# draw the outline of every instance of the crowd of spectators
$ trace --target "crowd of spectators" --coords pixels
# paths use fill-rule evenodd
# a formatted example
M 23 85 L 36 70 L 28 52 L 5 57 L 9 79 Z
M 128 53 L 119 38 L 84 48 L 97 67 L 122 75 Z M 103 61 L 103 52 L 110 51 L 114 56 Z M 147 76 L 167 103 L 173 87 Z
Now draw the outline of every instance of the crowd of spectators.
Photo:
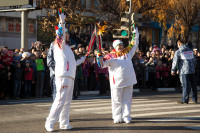
M 35 41 L 29 51 L 25 51 L 22 49 L 10 50 L 6 47 L 0 47 L 0 99 L 12 99 L 23 98 L 36 97 L 38 98 L 46 96 L 52 96 L 52 91 L 50 85 L 50 74 L 49 69 L 47 66 L 47 56 L 48 48 L 45 48 L 43 44 L 39 41 Z M 135 56 L 133 58 L 133 63 L 138 83 L 133 88 L 145 88 L 156 89 L 160 87 L 177 87 L 177 83 L 180 82 L 178 74 L 175 76 L 171 76 L 170 72 L 173 58 L 177 48 L 173 45 L 164 46 L 160 48 L 156 46 L 148 46 L 150 45 L 143 40 L 141 43 L 146 43 L 146 45 L 143 44 L 136 52 Z M 108 68 L 100 69 L 96 62 L 96 55 L 97 51 L 95 48 L 94 51 L 90 51 L 90 56 L 83 68 L 83 64 L 77 67 L 76 75 L 76 79 L 75 84 L 79 87 L 75 87 L 76 90 L 78 88 L 78 92 L 83 91 L 90 91 L 99 90 L 101 95 L 105 95 L 107 90 L 110 88 L 109 83 Z M 80 57 L 85 56 L 88 50 L 88 45 L 89 37 L 86 36 L 86 38 L 78 41 L 79 43 L 73 50 L 74 54 Z M 197 49 L 193 49 L 197 60 L 197 68 L 196 70 L 197 82 L 200 83 L 200 79 L 199 78 L 200 74 L 199 70 L 200 62 L 200 53 Z M 106 42 L 101 50 L 104 56 L 105 55 L 114 49 L 110 46 Z
M 20 49 L 10 50 L 6 47 L 1 47 L 0 50 L 0 86 L 1 84 L 0 91 L 0 98 L 3 99 L 15 99 L 20 97 L 23 98 L 28 98 L 33 96 L 39 98 L 45 96 L 51 96 L 51 94 L 49 72 L 46 61 L 48 49 L 44 48 L 42 43 L 38 41 L 37 40 L 34 44 L 33 42 L 31 49 L 28 51 L 24 51 L 23 47 Z
M 168 46 L 161 46 L 163 47 L 159 48 L 156 46 L 153 47 L 148 45 L 142 45 L 140 46 L 140 50 L 138 50 L 136 55 L 134 56 L 133 61 L 134 69 L 135 67 L 138 82 L 137 87 L 156 89 L 159 88 L 173 87 L 174 88 L 179 87 L 180 89 L 180 83 L 178 70 L 176 76 L 172 76 L 171 73 L 171 69 L 174 55 L 177 49 L 178 49 L 176 45 L 173 45 L 170 40 Z M 199 78 L 200 76 L 199 72 L 200 70 L 200 53 L 196 48 L 192 48 L 192 44 L 190 42 L 189 44 L 195 55 L 197 63 L 196 66 L 196 75 L 198 85 L 200 82 Z M 144 42 L 146 41 L 142 41 L 141 44 Z

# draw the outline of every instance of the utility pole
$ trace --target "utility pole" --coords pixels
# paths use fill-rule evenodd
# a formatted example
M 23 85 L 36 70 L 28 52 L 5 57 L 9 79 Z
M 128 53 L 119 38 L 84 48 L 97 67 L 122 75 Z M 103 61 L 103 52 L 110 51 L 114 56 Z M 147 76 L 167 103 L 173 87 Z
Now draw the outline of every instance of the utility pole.
M 24 48 L 25 51 L 29 50 L 28 49 L 28 11 L 22 11 L 21 14 L 21 48 Z
M 132 34 L 131 29 L 131 10 L 132 4 L 132 0 L 128 0 L 126 1 L 130 1 L 129 10 L 129 42 L 131 39 L 131 32 Z

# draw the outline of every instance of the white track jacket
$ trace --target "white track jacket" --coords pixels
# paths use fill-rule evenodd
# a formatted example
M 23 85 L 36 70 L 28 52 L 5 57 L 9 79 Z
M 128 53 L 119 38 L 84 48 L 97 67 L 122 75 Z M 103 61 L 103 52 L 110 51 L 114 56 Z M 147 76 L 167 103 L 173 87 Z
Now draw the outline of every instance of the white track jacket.
M 136 76 L 133 66 L 132 61 L 132 57 L 133 57 L 138 46 L 137 42 L 136 42 L 131 50 L 126 54 L 120 57 L 116 58 L 112 58 L 108 60 L 105 60 L 103 64 L 103 67 L 108 67 L 109 73 L 109 77 L 111 89 L 115 89 L 122 88 L 130 86 L 132 86 L 137 83 Z
M 69 46 L 70 45 L 63 45 L 62 43 L 62 48 L 59 48 L 58 45 L 54 44 L 54 51 L 55 67 L 55 77 L 70 77 L 74 79 L 75 79 L 76 70 L 76 66 L 77 66 L 84 62 L 86 57 L 82 57 L 82 58 L 77 60 L 76 62 L 74 55 L 74 54 Z

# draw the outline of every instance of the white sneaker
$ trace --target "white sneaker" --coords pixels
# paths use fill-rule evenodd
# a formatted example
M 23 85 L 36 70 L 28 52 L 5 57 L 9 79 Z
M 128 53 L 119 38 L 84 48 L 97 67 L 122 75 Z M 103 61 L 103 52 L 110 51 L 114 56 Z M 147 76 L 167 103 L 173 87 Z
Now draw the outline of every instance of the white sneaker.
M 131 123 L 131 120 L 125 120 L 123 121 L 127 124 Z
M 114 120 L 114 124 L 117 124 L 122 122 L 119 120 Z
M 60 129 L 65 130 L 69 130 L 73 128 L 72 126 L 68 125 L 66 126 L 60 127 Z
M 45 125 L 46 131 L 51 132 L 53 131 L 53 124 L 51 124 L 45 123 Z
M 121 120 L 127 124 L 131 123 L 131 120 L 127 118 L 124 118 Z

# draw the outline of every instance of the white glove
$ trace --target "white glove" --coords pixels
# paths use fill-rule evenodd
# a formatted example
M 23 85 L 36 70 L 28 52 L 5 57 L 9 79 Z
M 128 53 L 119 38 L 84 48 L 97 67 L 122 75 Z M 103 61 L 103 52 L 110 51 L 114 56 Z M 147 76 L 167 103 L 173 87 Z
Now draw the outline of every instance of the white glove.
M 63 12 L 62 14 L 59 15 L 60 19 L 59 23 L 61 24 L 65 24 L 65 22 L 66 14 L 65 16 Z
M 136 35 L 135 40 L 135 44 L 138 45 L 139 43 L 139 34 L 137 26 L 135 30 Z
M 61 24 L 63 35 L 63 40 L 66 40 L 66 31 L 65 24 Z

